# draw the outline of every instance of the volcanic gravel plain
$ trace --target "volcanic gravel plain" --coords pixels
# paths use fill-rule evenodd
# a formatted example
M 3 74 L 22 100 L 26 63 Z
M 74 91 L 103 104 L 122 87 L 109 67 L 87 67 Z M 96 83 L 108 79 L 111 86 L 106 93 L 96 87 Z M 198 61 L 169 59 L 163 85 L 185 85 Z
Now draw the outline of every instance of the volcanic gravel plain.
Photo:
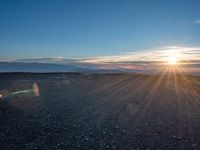
M 32 88 L 33 83 L 38 83 L 40 88 L 40 96 L 35 96 L 28 93 L 20 94 L 13 96 L 9 96 L 0 99 L 0 149 L 3 150 L 58 150 L 56 149 L 65 150 L 102 150 L 106 149 L 127 150 L 200 150 L 200 77 L 197 76 L 183 75 L 171 72 L 163 75 L 125 74 L 107 74 L 61 73 L 44 74 L 18 73 L 4 73 L 0 74 L 0 90 L 8 94 L 17 91 Z

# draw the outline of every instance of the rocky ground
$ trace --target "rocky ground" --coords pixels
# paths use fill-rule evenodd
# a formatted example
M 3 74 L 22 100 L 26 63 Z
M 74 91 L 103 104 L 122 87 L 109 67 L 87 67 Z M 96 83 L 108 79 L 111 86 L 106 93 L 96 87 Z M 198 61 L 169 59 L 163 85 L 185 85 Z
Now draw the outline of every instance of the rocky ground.
M 24 149 L 28 150 L 41 149 L 45 150 L 54 149 L 113 149 L 132 149 L 141 150 L 139 149 L 152 150 L 158 149 L 160 150 L 171 149 L 175 150 L 180 149 L 190 150 L 200 149 L 200 77 L 187 76 L 170 73 L 165 75 L 141 75 L 119 74 L 101 74 L 97 75 L 93 74 L 32 74 L 15 73 L 11 74 L 0 74 L 0 88 L 8 93 L 20 90 L 31 88 L 32 84 L 36 82 L 40 84 L 40 97 L 29 94 L 21 94 L 0 99 L 0 149 L 5 150 Z

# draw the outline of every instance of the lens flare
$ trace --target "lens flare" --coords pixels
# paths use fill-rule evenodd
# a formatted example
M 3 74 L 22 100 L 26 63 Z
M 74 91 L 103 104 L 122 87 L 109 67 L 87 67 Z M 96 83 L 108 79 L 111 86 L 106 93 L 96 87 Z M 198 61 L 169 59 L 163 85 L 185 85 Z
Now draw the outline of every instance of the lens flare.
M 7 91 L 5 90 L 1 90 L 0 93 L 0 99 L 5 99 L 3 98 L 7 97 Z
M 33 85 L 33 91 L 36 96 L 40 96 L 40 91 L 39 84 L 35 82 Z
M 35 96 L 39 97 L 40 95 L 40 90 L 39 85 L 36 81 L 35 84 L 34 82 L 31 89 L 29 89 L 19 90 L 14 92 L 8 93 L 7 91 L 3 90 L 0 91 L 0 99 L 3 99 L 7 97 L 11 97 L 16 95 L 25 94 L 29 94 L 33 96 L 34 93 L 34 97 Z

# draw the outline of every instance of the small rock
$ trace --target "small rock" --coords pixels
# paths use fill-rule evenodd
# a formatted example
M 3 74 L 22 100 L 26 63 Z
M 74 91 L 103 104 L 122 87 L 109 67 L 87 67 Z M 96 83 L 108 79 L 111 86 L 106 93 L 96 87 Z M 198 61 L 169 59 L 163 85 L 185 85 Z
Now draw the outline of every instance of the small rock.
M 81 145 L 77 145 L 78 149 L 80 146 Z
M 198 145 L 194 143 L 193 145 L 192 143 L 192 147 L 196 147 Z
M 179 141 L 181 140 L 181 137 L 177 136 L 172 136 L 175 138 Z
M 115 128 L 118 129 L 119 127 L 120 126 L 116 125 Z

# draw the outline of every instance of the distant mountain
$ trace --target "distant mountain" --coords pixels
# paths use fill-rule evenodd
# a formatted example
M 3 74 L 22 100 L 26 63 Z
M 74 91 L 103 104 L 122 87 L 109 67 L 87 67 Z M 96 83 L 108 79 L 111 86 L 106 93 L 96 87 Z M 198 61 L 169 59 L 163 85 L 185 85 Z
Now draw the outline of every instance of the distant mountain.
M 90 73 L 120 73 L 124 71 L 116 70 L 109 70 L 92 67 L 90 69 L 88 66 L 84 66 L 80 67 L 75 65 L 67 64 L 57 64 L 45 63 L 27 62 L 0 62 L 0 72 L 29 72 L 38 73 L 42 73 L 65 72 L 73 72 Z
M 21 59 L 17 59 L 14 61 L 12 62 L 28 63 L 37 63 L 50 64 L 65 65 L 69 66 L 69 65 L 73 66 L 77 68 L 81 68 L 85 70 L 89 70 L 88 69 L 92 70 L 96 70 L 98 68 L 97 65 L 93 64 L 85 63 L 81 62 L 80 59 L 66 59 L 62 57 L 55 57 L 51 58 L 52 57 L 48 58 L 35 58 Z
M 55 72 L 75 72 L 92 73 L 112 73 L 123 72 L 119 70 L 110 70 L 102 69 L 91 67 L 92 69 L 86 66 L 81 67 L 74 65 L 68 64 L 57 64 L 45 63 L 41 63 L 29 62 L 31 63 L 25 62 L 0 62 L 0 72 L 34 72 L 38 73 Z
M 157 66 L 141 69 L 136 69 L 138 68 L 132 69 L 125 69 L 121 67 L 110 68 L 106 69 L 100 66 L 96 66 L 92 64 L 76 63 L 61 64 L 57 63 L 53 63 L 35 62 L 24 61 L 25 62 L 17 62 L 19 61 L 11 62 L 0 62 L 0 72 L 21 72 L 40 73 L 47 73 L 62 72 L 66 72 L 89 73 L 96 73 L 100 74 L 105 73 L 134 73 L 153 74 L 159 74 L 164 72 L 163 67 L 155 67 Z M 184 69 L 180 72 L 183 73 L 196 75 L 200 75 L 199 70 L 199 64 L 187 64 L 182 66 Z
M 33 63 L 17 62 L 0 62 L 0 72 L 77 72 L 85 70 L 76 66 L 70 65 L 53 64 L 43 63 Z
M 68 64 L 66 65 L 70 64 L 74 64 L 77 63 L 78 60 L 72 59 L 66 59 L 62 57 L 55 57 L 51 58 L 36 58 L 22 59 L 17 59 L 16 62 L 20 62 L 31 63 L 36 63 L 34 62 L 41 63 L 56 64 Z

